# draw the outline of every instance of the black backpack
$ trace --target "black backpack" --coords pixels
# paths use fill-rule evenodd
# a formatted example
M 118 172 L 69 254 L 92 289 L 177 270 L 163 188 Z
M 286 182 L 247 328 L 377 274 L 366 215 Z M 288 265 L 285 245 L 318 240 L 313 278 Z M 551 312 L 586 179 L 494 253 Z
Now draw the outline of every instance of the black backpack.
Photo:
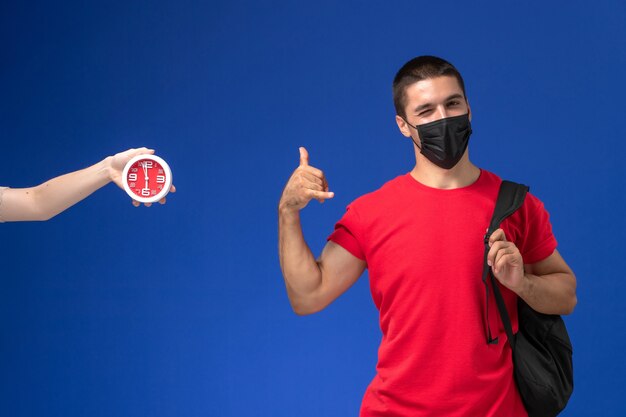
M 548 315 L 537 312 L 530 307 L 519 297 L 518 302 L 518 310 L 519 332 L 513 335 L 509 316 L 497 283 L 487 263 L 487 255 L 489 251 L 489 238 L 505 219 L 515 212 L 523 203 L 529 187 L 508 181 L 502 181 L 493 216 L 485 237 L 484 267 L 482 280 L 486 287 L 487 299 L 490 285 L 493 290 L 498 308 L 512 351 L 514 367 L 514 378 L 529 417 L 555 417 L 565 408 L 573 390 L 573 377 L 572 346 L 564 323 L 560 315 Z M 487 323 L 488 335 L 488 343 L 497 343 L 497 338 L 493 339 Z M 489 314 L 487 309 L 487 320 Z

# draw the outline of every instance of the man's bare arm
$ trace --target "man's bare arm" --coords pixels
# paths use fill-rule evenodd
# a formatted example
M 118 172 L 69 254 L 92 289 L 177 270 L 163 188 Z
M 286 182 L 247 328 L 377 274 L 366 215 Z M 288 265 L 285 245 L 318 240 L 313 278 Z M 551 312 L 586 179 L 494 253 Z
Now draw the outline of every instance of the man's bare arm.
M 365 262 L 355 257 L 342 247 L 332 242 L 327 243 L 319 259 L 315 259 L 303 236 L 299 212 L 313 198 L 321 202 L 335 195 L 328 191 L 328 185 L 322 171 L 308 165 L 308 152 L 301 147 L 300 166 L 294 171 L 285 188 L 279 204 L 279 257 L 289 299 L 295 312 L 302 315 L 309 314 L 322 310 L 354 283 L 365 269 Z
M 573 272 L 565 262 L 557 250 L 547 258 L 534 264 L 529 264 L 524 266 L 526 280 L 524 288 L 520 293 L 520 295 L 528 305 L 537 311 L 547 314 L 571 314 L 577 304 L 576 289 L 576 279 Z
M 542 261 L 532 264 L 524 264 L 519 250 L 512 242 L 508 242 L 502 229 L 497 229 L 490 238 L 491 249 L 488 255 L 488 262 L 492 269 L 496 278 L 505 286 L 513 291 L 535 310 L 545 314 L 571 314 L 577 302 L 576 293 L 576 279 L 572 271 L 557 251 Z

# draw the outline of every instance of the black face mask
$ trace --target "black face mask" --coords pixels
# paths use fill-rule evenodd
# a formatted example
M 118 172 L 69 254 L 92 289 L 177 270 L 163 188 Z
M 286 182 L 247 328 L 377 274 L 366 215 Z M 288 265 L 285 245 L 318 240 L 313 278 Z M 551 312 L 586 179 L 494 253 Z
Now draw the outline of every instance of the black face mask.
M 468 114 L 441 119 L 436 121 L 415 126 L 409 125 L 417 130 L 421 143 L 421 147 L 413 140 L 426 158 L 439 167 L 446 169 L 450 169 L 456 165 L 462 157 L 468 145 L 469 138 L 472 132 Z

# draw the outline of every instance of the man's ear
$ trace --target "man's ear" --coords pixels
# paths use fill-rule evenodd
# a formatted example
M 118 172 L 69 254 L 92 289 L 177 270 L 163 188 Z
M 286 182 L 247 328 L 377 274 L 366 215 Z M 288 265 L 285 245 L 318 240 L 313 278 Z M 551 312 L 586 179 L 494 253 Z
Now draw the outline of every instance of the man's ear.
M 471 122 L 472 116 L 471 108 L 468 101 L 466 100 L 467 105 L 468 109 L 468 117 L 470 122 Z
M 409 126 L 403 118 L 398 115 L 395 115 L 395 120 L 401 133 L 407 138 L 411 137 L 410 127 Z

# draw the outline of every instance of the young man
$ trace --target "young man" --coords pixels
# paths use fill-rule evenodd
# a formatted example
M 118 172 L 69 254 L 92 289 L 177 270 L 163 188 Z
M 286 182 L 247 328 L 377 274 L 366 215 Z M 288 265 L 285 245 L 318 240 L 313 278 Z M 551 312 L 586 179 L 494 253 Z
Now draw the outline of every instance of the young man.
M 519 417 L 527 415 L 514 382 L 511 352 L 493 297 L 489 301 L 489 318 L 485 319 L 485 289 L 481 279 L 484 246 L 483 238 L 493 212 L 501 178 L 470 163 L 467 147 L 471 131 L 471 112 L 461 75 L 450 63 L 436 57 L 422 56 L 409 61 L 398 72 L 393 83 L 396 122 L 401 133 L 414 142 L 416 164 L 412 171 L 388 182 L 375 192 L 362 196 L 349 205 L 317 261 L 306 245 L 299 220 L 299 211 L 312 199 L 323 201 L 333 197 L 323 172 L 309 165 L 307 151 L 300 147 L 300 164 L 287 183 L 279 204 L 279 243 L 280 261 L 290 301 L 296 314 L 310 314 L 323 309 L 353 284 L 367 267 L 373 299 L 380 312 L 382 336 L 376 375 L 365 393 L 360 416 L 493 416 Z M 570 314 L 576 303 L 576 278 L 556 249 L 548 214 L 539 200 L 529 193 L 522 207 L 491 236 L 488 260 L 500 285 L 517 332 L 516 297 L 521 297 L 534 309 L 543 313 Z M 487 344 L 487 327 L 500 341 L 496 344 Z
M 0 187 L 0 222 L 19 221 L 44 221 L 53 217 L 87 197 L 98 189 L 112 182 L 123 189 L 122 180 L 122 172 L 127 162 L 135 156 L 143 154 L 153 154 L 154 150 L 143 148 L 131 149 L 106 158 L 102 161 L 90 167 L 54 178 L 35 187 L 16 189 L 5 187 Z M 140 206 L 138 202 L 133 200 L 133 205 Z M 165 197 L 158 203 L 165 204 Z M 170 192 L 174 192 L 176 187 L 172 186 Z

